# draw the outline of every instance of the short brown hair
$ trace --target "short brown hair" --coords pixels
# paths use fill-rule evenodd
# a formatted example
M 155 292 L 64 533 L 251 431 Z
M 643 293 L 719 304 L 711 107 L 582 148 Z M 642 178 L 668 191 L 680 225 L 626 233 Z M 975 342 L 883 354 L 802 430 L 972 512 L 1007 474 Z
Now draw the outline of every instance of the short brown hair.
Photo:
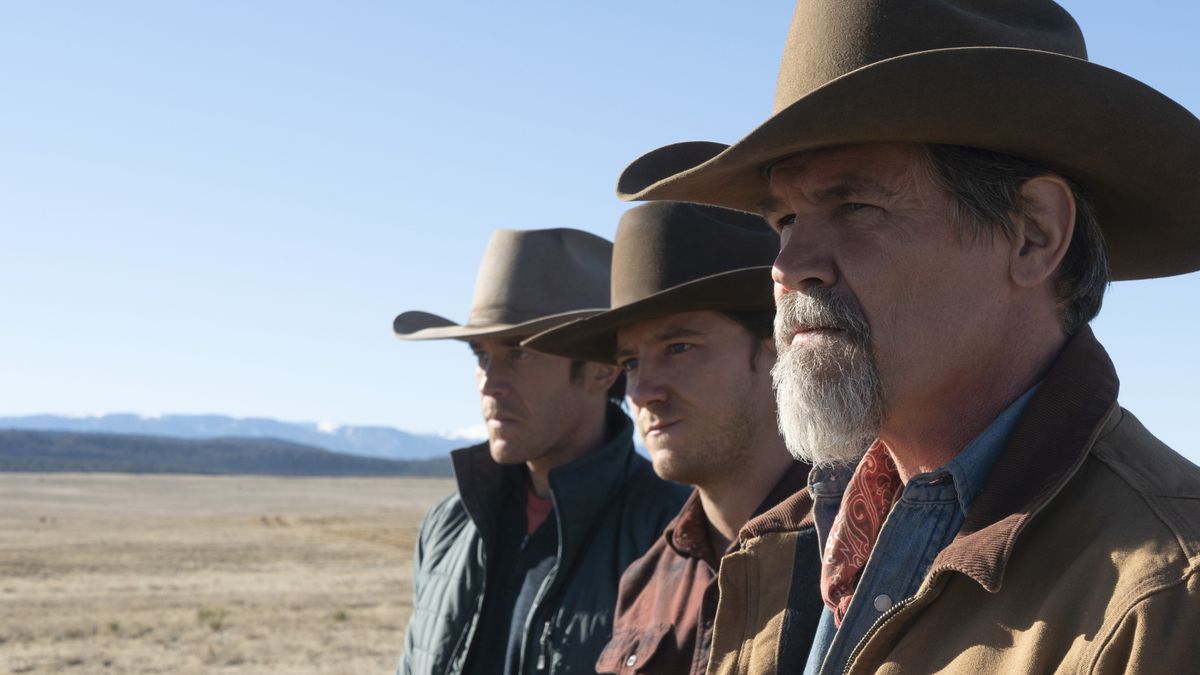
M 762 346 L 762 340 L 773 338 L 775 310 L 740 311 L 736 310 L 718 310 L 718 313 L 740 325 L 753 339 L 753 345 L 750 357 L 750 367 L 752 371 L 756 370 L 756 360 Z

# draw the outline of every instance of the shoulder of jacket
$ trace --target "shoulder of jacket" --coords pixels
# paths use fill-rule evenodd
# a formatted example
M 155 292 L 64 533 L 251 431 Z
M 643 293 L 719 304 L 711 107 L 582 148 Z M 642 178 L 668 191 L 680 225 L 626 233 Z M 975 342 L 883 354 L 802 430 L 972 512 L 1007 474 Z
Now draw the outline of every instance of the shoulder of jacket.
M 434 504 L 425 515 L 420 526 L 420 535 L 423 540 L 432 537 L 442 538 L 470 523 L 470 519 L 459 493 L 456 491 Z
M 1200 629 L 1200 573 L 1193 569 L 1180 579 L 1148 588 L 1114 613 L 1114 619 L 1097 636 L 1087 672 L 1092 673 L 1156 671 L 1189 672 L 1200 657 L 1200 646 L 1191 640 L 1179 640 L 1180 635 L 1196 634 Z
M 1128 525 L 1137 527 L 1148 544 L 1153 541 L 1168 549 L 1174 549 L 1187 560 L 1189 569 L 1200 567 L 1200 468 L 1157 439 L 1128 411 L 1117 408 L 1095 443 L 1081 471 L 1093 476 L 1092 469 L 1103 469 L 1109 471 L 1114 480 L 1092 480 L 1085 487 L 1088 500 L 1114 501 L 1122 507 L 1115 515 Z

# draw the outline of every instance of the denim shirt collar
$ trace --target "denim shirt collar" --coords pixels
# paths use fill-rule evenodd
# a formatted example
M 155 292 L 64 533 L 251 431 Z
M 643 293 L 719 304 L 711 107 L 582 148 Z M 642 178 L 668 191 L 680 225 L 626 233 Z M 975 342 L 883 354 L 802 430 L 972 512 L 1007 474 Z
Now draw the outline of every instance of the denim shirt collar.
M 965 517 L 987 478 L 988 474 L 1037 388 L 1036 384 L 1015 400 L 955 457 L 938 469 L 924 476 L 934 480 L 943 476 L 950 475 L 962 513 Z

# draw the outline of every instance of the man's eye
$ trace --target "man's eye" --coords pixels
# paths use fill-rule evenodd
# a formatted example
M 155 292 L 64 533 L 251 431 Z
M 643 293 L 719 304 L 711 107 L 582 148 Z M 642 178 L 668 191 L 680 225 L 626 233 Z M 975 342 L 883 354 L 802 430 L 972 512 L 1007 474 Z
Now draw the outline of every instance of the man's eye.
M 687 343 L 672 343 L 667 346 L 667 354 L 676 354 L 688 351 L 692 349 L 694 345 Z
M 630 373 L 636 370 L 638 366 L 638 359 L 634 358 L 630 358 L 619 362 L 618 365 L 625 373 Z
M 775 222 L 775 229 L 780 230 L 795 223 L 795 214 L 788 214 L 778 218 Z
M 527 350 L 521 349 L 514 349 L 510 351 L 510 357 L 514 360 L 524 360 L 529 358 L 530 354 Z
M 475 352 L 474 354 L 478 367 L 484 368 L 487 366 L 489 359 L 487 354 L 482 352 Z
M 869 204 L 852 202 L 848 202 L 841 205 L 840 209 L 844 212 L 855 212 L 873 208 L 875 206 Z

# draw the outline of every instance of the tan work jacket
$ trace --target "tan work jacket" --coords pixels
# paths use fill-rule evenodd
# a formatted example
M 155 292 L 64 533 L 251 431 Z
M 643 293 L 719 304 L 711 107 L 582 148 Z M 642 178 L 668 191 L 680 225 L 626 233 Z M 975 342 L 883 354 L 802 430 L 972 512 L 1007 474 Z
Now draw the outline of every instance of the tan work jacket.
M 883 614 L 855 650 L 846 673 L 1191 673 L 1200 669 L 1200 469 L 1154 438 L 1130 413 L 1117 406 L 1118 381 L 1110 359 L 1088 329 L 1070 340 L 1039 386 L 953 542 L 938 555 L 916 595 Z M 745 540 L 743 549 L 724 560 L 710 674 L 792 672 L 794 661 L 780 661 L 790 639 L 775 615 L 761 607 L 738 607 L 726 598 L 779 598 L 769 571 L 792 556 L 785 533 L 778 529 Z M 726 575 L 726 563 L 759 570 L 756 574 Z

